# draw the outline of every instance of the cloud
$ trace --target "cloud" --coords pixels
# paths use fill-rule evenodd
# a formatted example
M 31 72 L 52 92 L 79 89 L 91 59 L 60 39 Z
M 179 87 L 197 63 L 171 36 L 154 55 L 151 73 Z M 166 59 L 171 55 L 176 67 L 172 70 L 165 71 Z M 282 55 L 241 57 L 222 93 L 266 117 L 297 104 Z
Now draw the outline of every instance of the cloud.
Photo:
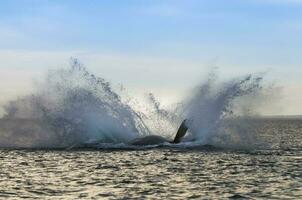
M 119 54 L 97 53 L 81 51 L 31 51 L 9 50 L 0 50 L 0 71 L 1 75 L 0 80 L 2 87 L 8 83 L 12 85 L 15 82 L 21 82 L 32 83 L 31 78 L 37 77 L 37 74 L 42 74 L 49 69 L 68 67 L 70 57 L 76 57 L 87 66 L 88 70 L 113 82 L 118 84 L 122 83 L 127 87 L 133 88 L 141 90 L 145 87 L 145 90 L 160 88 L 163 90 L 178 88 L 178 89 L 187 87 L 199 78 L 207 68 L 202 68 L 202 63 L 190 61 L 189 60 L 163 57 L 142 56 L 127 54 Z M 189 82 L 182 77 L 190 77 L 191 81 Z M 195 77 L 192 76 L 192 72 L 195 72 Z M 22 84 L 21 84 L 15 87 L 22 87 Z
M 28 70 L 34 69 L 38 70 L 57 67 L 68 64 L 68 60 L 72 54 L 72 52 L 58 51 L 36 51 L 16 50 L 0 50 L 0 69 L 30 69 Z

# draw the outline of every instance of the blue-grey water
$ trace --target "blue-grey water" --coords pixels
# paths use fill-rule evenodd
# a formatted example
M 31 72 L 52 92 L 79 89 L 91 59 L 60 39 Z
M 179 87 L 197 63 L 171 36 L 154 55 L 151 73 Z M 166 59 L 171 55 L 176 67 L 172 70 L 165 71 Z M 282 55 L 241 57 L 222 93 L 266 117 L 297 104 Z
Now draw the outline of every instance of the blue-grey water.
M 258 130 L 262 135 L 265 142 L 272 145 L 266 148 L 239 149 L 179 146 L 163 146 L 155 148 L 125 149 L 82 149 L 64 150 L 4 149 L 0 150 L 0 199 L 7 199 L 140 199 L 259 199 L 302 199 L 302 120 L 276 119 L 274 120 L 263 120 L 258 123 Z

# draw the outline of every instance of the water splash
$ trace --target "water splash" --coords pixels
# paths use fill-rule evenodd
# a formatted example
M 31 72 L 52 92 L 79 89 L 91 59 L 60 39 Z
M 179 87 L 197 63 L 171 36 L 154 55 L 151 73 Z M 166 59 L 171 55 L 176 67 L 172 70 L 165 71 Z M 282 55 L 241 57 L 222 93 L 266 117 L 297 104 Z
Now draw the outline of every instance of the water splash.
M 247 98 L 254 98 L 254 102 L 258 100 L 264 95 L 264 90 L 263 77 L 260 75 L 249 75 L 223 82 L 219 82 L 215 73 L 211 73 L 208 80 L 195 89 L 194 94 L 183 104 L 183 112 L 188 124 L 191 134 L 190 140 L 194 140 L 201 144 L 212 144 L 210 145 L 232 148 L 249 148 L 256 144 L 256 132 L 251 132 L 256 129 L 256 128 L 250 119 L 256 116 L 252 106 L 251 101 L 246 101 Z
M 187 124 L 190 131 L 185 141 L 196 141 L 200 144 L 210 144 L 222 146 L 244 144 L 253 142 L 252 134 L 248 131 L 252 129 L 249 123 L 242 123 L 243 119 L 238 111 L 249 110 L 249 105 L 242 103 L 242 99 L 252 96 L 262 95 L 259 91 L 263 91 L 263 78 L 259 75 L 250 75 L 224 82 L 219 82 L 215 73 L 211 73 L 208 80 L 195 89 L 187 98 L 176 105 L 164 108 L 151 92 L 147 96 L 148 103 L 139 102 L 133 98 L 125 98 L 119 93 L 113 90 L 109 82 L 88 72 L 84 66 L 76 59 L 71 59 L 71 69 L 62 69 L 49 71 L 45 79 L 37 85 L 36 92 L 30 95 L 8 102 L 4 107 L 6 114 L 0 121 L 0 133 L 3 138 L 0 143 L 0 147 L 23 147 L 64 148 L 86 143 L 96 143 L 117 144 L 126 143 L 133 139 L 147 135 L 156 134 L 172 139 L 179 125 L 183 119 L 188 119 Z
M 106 143 L 113 143 L 126 142 L 142 135 L 151 134 L 140 117 L 131 107 L 124 103 L 119 95 L 111 89 L 109 82 L 95 76 L 87 71 L 84 66 L 74 59 L 69 70 L 63 69 L 49 72 L 44 82 L 41 83 L 36 93 L 8 103 L 5 107 L 6 112 L 5 119 L 32 119 L 37 120 L 44 125 L 47 124 L 44 131 L 48 134 L 52 134 L 53 141 L 48 141 L 48 144 L 53 144 L 65 147 L 86 141 L 98 141 Z M 33 138 L 32 145 L 41 145 L 35 142 L 36 138 Z M 17 133 L 12 132 L 12 141 Z M 43 135 L 42 132 L 37 135 Z

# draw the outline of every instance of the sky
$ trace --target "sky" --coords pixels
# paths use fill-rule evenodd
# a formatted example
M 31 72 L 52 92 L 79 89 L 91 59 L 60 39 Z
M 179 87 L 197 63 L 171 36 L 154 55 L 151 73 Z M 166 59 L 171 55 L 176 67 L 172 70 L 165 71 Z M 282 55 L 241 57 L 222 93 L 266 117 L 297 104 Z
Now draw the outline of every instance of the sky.
M 185 94 L 187 90 L 205 78 L 209 70 L 213 67 L 218 67 L 219 76 L 225 79 L 249 73 L 266 73 L 266 79 L 283 88 L 282 97 L 279 102 L 281 109 L 273 111 L 269 114 L 302 115 L 302 63 L 300 54 L 302 49 L 302 0 L 126 0 L 120 1 L 100 0 L 0 0 L 0 104 L 30 91 L 34 88 L 32 79 L 38 79 L 49 69 L 68 67 L 70 57 L 76 57 L 91 71 L 97 75 L 105 78 L 113 83 L 122 84 L 135 94 L 152 91 L 164 102 L 168 103 L 176 100 Z

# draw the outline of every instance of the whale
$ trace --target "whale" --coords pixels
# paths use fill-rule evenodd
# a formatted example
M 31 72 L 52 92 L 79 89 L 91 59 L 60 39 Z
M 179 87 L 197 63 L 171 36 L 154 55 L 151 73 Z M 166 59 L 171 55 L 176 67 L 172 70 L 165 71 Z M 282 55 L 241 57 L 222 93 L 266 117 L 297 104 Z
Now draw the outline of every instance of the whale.
M 133 140 L 128 143 L 130 145 L 138 146 L 155 145 L 166 143 L 176 144 L 181 142 L 182 138 L 185 136 L 188 129 L 188 127 L 186 124 L 186 120 L 184 120 L 181 124 L 179 128 L 173 141 L 171 141 L 161 136 L 157 135 L 151 135 L 143 137 L 137 138 Z
M 174 139 L 174 140 L 171 141 L 161 136 L 157 135 L 150 135 L 133 139 L 128 142 L 124 143 L 125 144 L 132 146 L 143 146 L 154 145 L 158 145 L 166 143 L 176 144 L 181 142 L 182 138 L 185 136 L 188 129 L 188 127 L 186 124 L 186 120 L 184 120 L 181 124 L 178 130 Z M 96 148 L 103 142 L 98 140 L 97 140 L 95 141 L 86 141 L 88 142 L 74 144 L 66 148 L 67 149 L 72 149 L 79 148 L 83 149 L 87 148 L 88 149 L 92 148 Z

